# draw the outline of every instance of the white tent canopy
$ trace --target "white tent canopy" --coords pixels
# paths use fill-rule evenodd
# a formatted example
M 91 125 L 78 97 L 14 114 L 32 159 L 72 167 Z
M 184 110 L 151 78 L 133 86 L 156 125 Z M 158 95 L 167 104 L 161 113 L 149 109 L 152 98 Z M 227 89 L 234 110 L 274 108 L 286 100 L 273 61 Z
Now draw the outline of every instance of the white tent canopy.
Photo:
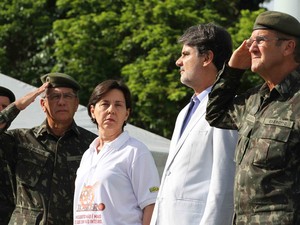
M 137 127 L 130 124 L 126 124 L 125 128 L 131 135 L 141 141 L 148 146 L 153 155 L 160 174 L 161 175 L 164 167 L 168 152 L 169 148 L 170 140 L 145 130 Z M 20 113 L 16 119 L 14 120 L 9 129 L 18 128 L 30 128 L 39 125 L 45 119 L 45 115 L 40 106 L 40 98 L 38 97 L 33 103 Z M 35 87 L 0 73 L 0 86 L 4 86 L 14 92 L 16 98 L 19 98 L 30 92 L 35 89 Z M 97 130 L 95 124 L 92 123 L 88 115 L 86 107 L 80 105 L 75 115 L 75 120 L 78 125 L 97 134 Z

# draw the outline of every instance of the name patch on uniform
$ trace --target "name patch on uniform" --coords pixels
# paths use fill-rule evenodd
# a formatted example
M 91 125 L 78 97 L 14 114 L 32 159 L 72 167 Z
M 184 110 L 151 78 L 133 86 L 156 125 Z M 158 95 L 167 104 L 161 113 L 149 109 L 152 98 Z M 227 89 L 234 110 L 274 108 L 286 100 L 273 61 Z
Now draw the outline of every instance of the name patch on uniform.
M 159 191 L 159 187 L 155 187 L 157 186 L 149 188 L 149 190 L 151 193 L 154 192 L 158 192 Z
M 252 123 L 256 122 L 255 121 L 255 117 L 252 115 L 248 114 L 246 117 L 246 120 Z
M 281 120 L 266 118 L 264 122 L 266 123 L 264 124 L 274 125 L 281 126 L 285 127 L 292 128 L 292 127 L 294 123 L 293 121 Z

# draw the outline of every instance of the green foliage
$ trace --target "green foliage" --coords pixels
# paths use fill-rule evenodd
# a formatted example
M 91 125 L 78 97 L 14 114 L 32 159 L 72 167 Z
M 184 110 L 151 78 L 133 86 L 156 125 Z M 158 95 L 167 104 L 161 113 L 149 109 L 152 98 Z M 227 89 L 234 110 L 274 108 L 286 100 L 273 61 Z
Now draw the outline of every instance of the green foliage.
M 246 38 L 251 34 L 252 24 L 258 12 L 254 12 L 247 10 L 240 11 L 243 0 L 112 0 L 41 0 L 2 0 L 0 4 L 0 68 L 1 72 L 34 85 L 39 85 L 39 75 L 53 71 L 64 72 L 73 76 L 79 81 L 83 89 L 80 95 L 81 103 L 85 105 L 94 87 L 103 80 L 112 78 L 125 80 L 132 93 L 134 102 L 131 123 L 140 127 L 170 138 L 178 112 L 189 100 L 192 95 L 192 90 L 180 84 L 180 75 L 175 63 L 181 52 L 181 45 L 177 44 L 178 39 L 188 27 L 200 23 L 214 22 L 227 28 L 232 35 L 235 49 Z M 252 86 L 260 80 L 251 74 L 244 79 L 244 87 Z M 256 9 L 260 0 L 247 2 L 248 9 Z
M 43 41 L 43 38 L 51 32 L 51 24 L 54 19 L 53 13 L 53 8 L 50 1 L 42 0 L 17 0 L 13 1 L 5 0 L 0 1 L 0 70 L 5 73 L 11 76 L 27 82 L 35 84 L 39 77 L 40 73 L 46 71 L 40 67 L 43 62 L 38 60 L 38 54 L 42 49 L 40 45 Z
M 114 56 L 114 50 L 112 47 L 118 43 L 118 36 L 114 36 L 115 31 L 111 28 L 119 21 L 115 20 L 118 16 L 113 12 L 104 12 L 100 14 L 94 14 L 84 15 L 74 18 L 59 20 L 55 21 L 53 28 L 54 35 L 56 36 L 55 48 L 56 50 L 54 54 L 56 58 L 56 63 L 52 70 L 58 71 L 62 71 L 75 77 L 81 84 L 84 90 L 92 91 L 96 84 L 108 78 L 119 78 L 120 65 L 116 60 Z M 82 93 L 82 102 L 86 103 L 90 93 Z

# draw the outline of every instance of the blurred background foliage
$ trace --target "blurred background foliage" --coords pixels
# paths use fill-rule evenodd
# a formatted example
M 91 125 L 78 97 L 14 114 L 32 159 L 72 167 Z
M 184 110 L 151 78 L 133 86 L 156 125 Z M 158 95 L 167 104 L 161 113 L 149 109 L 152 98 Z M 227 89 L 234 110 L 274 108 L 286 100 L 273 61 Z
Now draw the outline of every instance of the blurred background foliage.
M 129 123 L 168 138 L 171 137 L 175 121 L 178 113 L 189 100 L 193 91 L 180 83 L 180 75 L 175 63 L 176 59 L 180 56 L 181 48 L 177 41 L 188 27 L 201 23 L 213 22 L 225 27 L 231 33 L 235 49 L 239 46 L 242 41 L 250 36 L 253 23 L 257 15 L 266 9 L 260 7 L 264 0 L 100 0 L 1 0 L 0 5 L 0 72 L 35 86 L 40 86 L 40 75 L 51 72 L 64 72 L 78 80 L 82 87 L 80 98 L 81 104 L 86 105 L 93 89 L 97 84 L 106 79 L 122 79 L 129 87 L 133 96 L 133 113 Z M 248 71 L 243 78 L 242 91 L 261 82 L 259 77 Z

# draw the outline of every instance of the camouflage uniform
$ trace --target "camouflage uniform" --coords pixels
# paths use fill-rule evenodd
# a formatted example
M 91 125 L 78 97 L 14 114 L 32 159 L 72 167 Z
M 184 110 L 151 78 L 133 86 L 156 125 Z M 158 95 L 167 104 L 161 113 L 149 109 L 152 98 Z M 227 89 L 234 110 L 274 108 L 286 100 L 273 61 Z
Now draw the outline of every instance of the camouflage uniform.
M 4 152 L 3 152 L 0 147 L 0 169 L 1 173 L 0 178 L 0 225 L 7 225 L 9 221 L 10 217 L 11 214 L 14 208 L 14 198 L 12 186 L 10 182 L 10 175 L 9 177 L 10 172 L 10 168 L 4 157 Z
M 266 84 L 252 89 L 241 95 L 235 96 L 240 85 L 240 80 L 244 71 L 226 67 L 221 71 L 210 95 L 206 118 L 211 125 L 221 128 L 232 129 L 237 129 L 239 132 L 239 138 L 236 150 L 235 159 L 237 167 L 235 185 L 235 202 L 236 224 L 241 225 L 270 225 L 299 225 L 300 223 L 300 68 L 294 71 L 290 74 L 279 84 L 271 91 Z
M 1 173 L 0 178 L 0 225 L 7 225 L 10 219 L 11 215 L 15 207 L 15 203 L 14 199 L 16 199 L 14 195 L 15 193 L 13 190 L 13 183 L 11 173 L 11 168 L 10 168 L 5 156 L 4 151 L 3 151 L 5 147 L 0 146 L 0 169 Z M 9 119 L 4 116 L 9 115 L 14 118 L 16 117 L 19 111 L 12 107 L 10 107 L 6 109 L 7 113 L 3 114 L 0 114 L 0 124 L 8 120 Z M 7 128 L 11 124 L 7 123 L 5 128 L 3 130 Z
M 4 132 L 3 129 L 0 138 L 0 146 L 5 155 L 5 159 L 10 166 L 16 191 L 16 206 L 14 210 L 9 224 L 35 225 L 48 224 L 62 225 L 67 224 L 73 224 L 73 219 L 72 215 L 73 205 L 74 183 L 77 169 L 79 165 L 82 155 L 89 145 L 94 139 L 96 135 L 78 126 L 73 122 L 71 129 L 66 132 L 62 137 L 57 137 L 51 134 L 47 128 L 46 121 L 39 126 L 29 129 L 16 129 Z M 0 113 L 0 124 L 14 119 L 19 112 L 14 105 L 8 107 Z

